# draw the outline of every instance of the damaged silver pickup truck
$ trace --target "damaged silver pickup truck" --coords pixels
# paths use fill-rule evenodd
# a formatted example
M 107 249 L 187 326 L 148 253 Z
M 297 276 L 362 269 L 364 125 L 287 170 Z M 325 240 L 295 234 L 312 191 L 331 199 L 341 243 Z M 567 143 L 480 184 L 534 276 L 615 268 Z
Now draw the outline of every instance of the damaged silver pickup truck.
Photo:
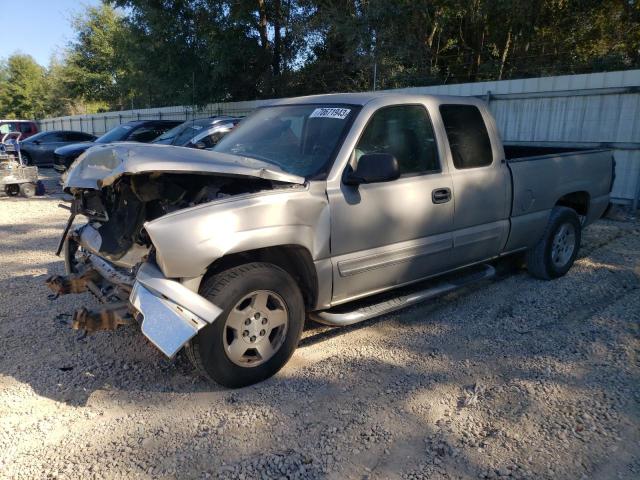
M 493 119 L 483 101 L 471 98 L 377 93 L 327 95 L 283 100 L 259 109 L 209 152 L 176 147 L 132 144 L 105 145 L 90 149 L 72 166 L 63 188 L 73 196 L 71 217 L 59 248 L 64 251 L 67 275 L 51 277 L 47 282 L 56 295 L 89 291 L 105 304 L 100 310 L 79 309 L 74 315 L 73 327 L 90 331 L 110 329 L 140 321 L 143 334 L 169 358 L 184 348 L 195 367 L 212 380 L 233 388 L 248 385 L 272 376 L 288 361 L 299 341 L 306 318 L 337 326 L 352 324 L 495 275 L 493 262 L 507 255 L 523 252 L 531 275 L 548 280 L 564 275 L 575 261 L 583 228 L 601 216 L 608 205 L 614 169 L 610 151 L 571 151 L 532 146 L 503 146 Z M 73 227 L 77 215 L 85 216 L 88 223 Z

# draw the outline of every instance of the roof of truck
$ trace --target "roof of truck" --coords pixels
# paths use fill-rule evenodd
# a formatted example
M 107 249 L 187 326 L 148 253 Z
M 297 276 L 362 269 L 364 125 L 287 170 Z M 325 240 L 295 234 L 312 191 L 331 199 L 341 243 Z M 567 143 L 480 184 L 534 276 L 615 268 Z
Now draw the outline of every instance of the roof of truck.
M 396 99 L 400 102 L 418 98 L 427 98 L 443 100 L 447 99 L 460 101 L 461 99 L 468 100 L 470 104 L 478 100 L 476 97 L 449 96 L 443 95 L 419 94 L 408 92 L 386 92 L 342 93 L 326 94 L 297 97 L 283 99 L 273 102 L 272 105 L 296 104 L 339 104 L 364 105 L 374 100 L 380 99 L 382 97 L 389 99 Z

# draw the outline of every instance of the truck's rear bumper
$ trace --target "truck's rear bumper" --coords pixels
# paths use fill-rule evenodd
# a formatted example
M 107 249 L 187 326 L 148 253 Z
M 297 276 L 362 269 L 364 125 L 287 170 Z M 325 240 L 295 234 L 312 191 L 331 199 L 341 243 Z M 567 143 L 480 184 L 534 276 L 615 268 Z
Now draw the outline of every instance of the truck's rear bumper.
M 142 332 L 148 339 L 168 357 L 172 357 L 203 328 L 214 321 L 222 313 L 221 309 L 177 281 L 167 279 L 155 265 L 146 262 L 139 270 L 129 300 L 132 305 L 142 316 Z

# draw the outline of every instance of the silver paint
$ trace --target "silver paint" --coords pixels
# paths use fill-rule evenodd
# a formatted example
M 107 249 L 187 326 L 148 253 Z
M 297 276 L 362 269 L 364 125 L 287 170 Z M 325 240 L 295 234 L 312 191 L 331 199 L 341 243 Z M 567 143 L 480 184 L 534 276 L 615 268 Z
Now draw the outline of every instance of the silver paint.
M 168 357 L 172 357 L 207 324 L 167 299 L 158 296 L 141 284 L 136 283 L 130 297 L 130 303 L 143 317 L 141 331 L 154 345 Z
M 477 99 L 389 93 L 326 95 L 277 101 L 273 104 L 354 104 L 362 107 L 341 146 L 326 179 L 306 181 L 256 160 L 176 147 L 128 144 L 90 149 L 69 173 L 65 189 L 98 188 L 111 183 L 121 176 L 149 172 L 180 172 L 258 177 L 283 182 L 272 190 L 235 196 L 180 210 L 146 223 L 145 228 L 156 249 L 156 259 L 161 271 L 151 271 L 147 263 L 138 272 L 138 281 L 149 293 L 157 292 L 203 321 L 213 322 L 220 310 L 195 292 L 210 265 L 224 256 L 258 249 L 292 245 L 305 248 L 313 259 L 319 287 L 316 311 L 466 266 L 488 260 L 504 253 L 524 249 L 536 243 L 544 231 L 550 210 L 564 194 L 586 191 L 591 201 L 586 224 L 600 217 L 608 202 L 611 177 L 611 153 L 596 151 L 504 162 L 504 152 L 495 124 L 484 103 Z M 368 121 L 380 107 L 406 104 L 424 105 L 433 124 L 441 166 L 441 171 L 404 177 L 391 182 L 354 186 L 343 185 L 342 176 L 348 165 L 355 166 L 354 148 Z M 438 106 L 447 103 L 473 104 L 481 110 L 491 141 L 493 160 L 490 166 L 463 170 L 455 170 Z M 447 203 L 433 204 L 430 192 L 440 188 L 451 188 L 453 198 Z M 163 316 L 160 304 L 143 293 L 142 298 L 153 302 L 155 315 Z M 185 330 L 172 311 L 166 315 L 179 331 Z M 155 323 L 145 329 L 159 341 Z M 170 279 L 184 279 L 184 284 Z

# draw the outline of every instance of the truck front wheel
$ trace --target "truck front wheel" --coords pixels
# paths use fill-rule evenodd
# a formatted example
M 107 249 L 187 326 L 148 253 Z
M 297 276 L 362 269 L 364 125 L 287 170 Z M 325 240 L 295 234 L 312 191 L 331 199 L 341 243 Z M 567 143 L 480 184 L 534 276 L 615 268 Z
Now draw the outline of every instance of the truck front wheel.
M 198 371 L 206 377 L 226 387 L 237 388 L 257 383 L 272 376 L 284 366 L 293 353 L 300 339 L 304 323 L 305 309 L 301 292 L 292 277 L 278 266 L 266 263 L 250 263 L 224 271 L 204 280 L 200 294 L 222 309 L 223 313 L 210 325 L 201 330 L 186 348 L 187 355 Z
M 538 243 L 527 252 L 526 260 L 529 273 L 534 277 L 547 280 L 560 277 L 566 274 L 573 264 L 578 253 L 581 239 L 581 224 L 577 213 L 572 209 L 565 207 L 555 207 L 552 211 L 545 231 Z

